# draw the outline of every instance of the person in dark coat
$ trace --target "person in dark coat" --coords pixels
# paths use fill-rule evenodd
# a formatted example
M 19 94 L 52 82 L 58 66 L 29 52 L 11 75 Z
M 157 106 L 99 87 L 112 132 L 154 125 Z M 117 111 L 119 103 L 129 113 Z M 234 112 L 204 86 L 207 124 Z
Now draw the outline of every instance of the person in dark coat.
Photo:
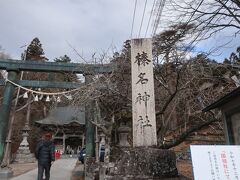
M 54 144 L 51 139 L 52 139 L 52 137 L 51 133 L 46 133 L 43 137 L 42 139 L 37 145 L 35 153 L 35 156 L 38 161 L 38 180 L 43 180 L 43 174 L 45 170 L 45 180 L 49 180 L 50 176 L 50 171 L 51 165 L 55 160 L 54 151 L 55 153 L 55 148 Z

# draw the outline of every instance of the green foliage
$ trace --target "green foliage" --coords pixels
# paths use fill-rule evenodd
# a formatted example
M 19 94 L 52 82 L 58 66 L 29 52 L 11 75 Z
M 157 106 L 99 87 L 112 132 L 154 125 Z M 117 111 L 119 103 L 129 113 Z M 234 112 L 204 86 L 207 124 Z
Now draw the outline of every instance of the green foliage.
M 78 78 L 76 74 L 72 73 L 57 73 L 58 75 L 56 77 L 57 80 L 70 82 L 74 82 L 78 81 Z M 61 63 L 69 63 L 71 62 L 71 58 L 69 56 L 65 55 L 54 59 L 54 62 Z
M 27 48 L 27 49 L 24 53 L 23 55 L 22 53 L 22 59 L 24 60 L 26 57 L 26 60 L 48 60 L 48 59 L 44 57 L 44 53 L 41 42 L 40 41 L 37 37 L 33 39 Z
M 59 58 L 55 58 L 54 61 L 55 62 L 67 63 L 71 62 L 70 56 L 69 58 L 67 55 L 63 55 L 65 56 L 60 56 Z
M 229 59 L 225 58 L 224 63 L 227 64 L 240 64 L 240 48 L 239 46 L 236 50 L 236 52 L 233 52 L 231 53 L 229 58 L 227 58 Z

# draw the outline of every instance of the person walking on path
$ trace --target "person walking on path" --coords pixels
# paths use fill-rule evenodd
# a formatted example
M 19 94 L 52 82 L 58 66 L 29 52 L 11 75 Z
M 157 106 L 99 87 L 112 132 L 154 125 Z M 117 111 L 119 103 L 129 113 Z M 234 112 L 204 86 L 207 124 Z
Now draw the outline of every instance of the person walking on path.
M 51 165 L 55 160 L 54 151 L 55 153 L 55 147 L 52 141 L 52 137 L 51 133 L 46 133 L 43 137 L 42 139 L 37 145 L 35 153 L 35 156 L 38 161 L 38 179 L 36 180 L 43 180 L 43 174 L 45 170 L 45 180 L 49 180 L 50 178 L 50 171 Z

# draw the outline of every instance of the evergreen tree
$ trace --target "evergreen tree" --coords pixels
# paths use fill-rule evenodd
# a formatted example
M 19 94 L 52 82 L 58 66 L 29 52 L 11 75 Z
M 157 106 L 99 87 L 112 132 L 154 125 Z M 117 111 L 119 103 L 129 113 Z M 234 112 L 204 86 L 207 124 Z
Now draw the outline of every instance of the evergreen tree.
M 65 56 L 60 56 L 59 58 L 55 58 L 54 61 L 57 62 L 67 63 L 71 62 L 70 56 L 69 58 L 67 55 L 63 55 Z
M 229 58 L 225 58 L 224 63 L 227 64 L 240 64 L 240 47 L 237 47 L 236 52 L 233 52 L 231 53 Z
M 44 61 L 49 60 L 44 56 L 44 52 L 42 46 L 42 45 L 39 39 L 36 36 L 31 42 L 27 47 L 27 48 L 21 56 L 22 58 L 22 60 L 31 61 Z M 27 73 L 24 73 L 23 79 L 28 80 L 47 80 L 48 76 L 48 73 L 42 72 L 31 72 Z
M 37 37 L 33 39 L 30 44 L 27 48 L 27 50 L 23 53 L 27 53 L 26 54 L 26 60 L 44 60 L 42 61 L 49 60 L 44 56 L 44 52 L 42 46 L 42 45 L 39 39 Z M 22 59 L 24 59 L 25 58 L 25 54 L 22 54 Z
M 61 72 L 63 73 L 56 73 L 57 75 L 56 74 L 55 79 L 59 80 L 60 81 L 64 81 L 71 82 L 76 81 L 74 82 L 78 81 L 78 78 L 76 74 L 72 73 L 65 73 Z M 70 57 L 66 55 L 62 56 L 58 57 L 60 58 L 56 58 L 55 57 L 54 62 L 61 63 L 70 63 L 71 61 Z

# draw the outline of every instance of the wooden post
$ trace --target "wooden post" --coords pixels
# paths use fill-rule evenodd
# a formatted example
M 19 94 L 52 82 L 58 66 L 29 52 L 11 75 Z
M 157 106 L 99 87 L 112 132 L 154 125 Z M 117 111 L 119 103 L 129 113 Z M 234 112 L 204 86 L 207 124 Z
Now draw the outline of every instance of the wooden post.
M 150 146 L 157 145 L 156 127 L 155 106 L 154 88 L 153 73 L 152 50 L 152 43 L 151 39 L 132 39 L 131 42 L 131 56 L 132 78 L 132 94 L 133 132 L 133 147 L 146 146 Z
M 66 143 L 66 136 L 64 132 L 63 137 L 63 155 L 65 152 L 66 146 L 65 141 Z
M 30 93 L 28 99 L 27 104 L 28 102 L 27 108 L 27 112 L 25 126 L 29 126 L 31 111 L 31 95 Z

